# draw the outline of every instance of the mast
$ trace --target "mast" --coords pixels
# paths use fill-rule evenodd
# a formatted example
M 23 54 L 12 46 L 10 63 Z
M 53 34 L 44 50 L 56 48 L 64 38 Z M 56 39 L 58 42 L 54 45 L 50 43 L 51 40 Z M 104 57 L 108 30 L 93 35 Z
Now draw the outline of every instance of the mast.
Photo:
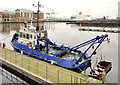
M 37 26 L 36 31 L 40 30 L 39 29 L 39 12 L 40 12 L 39 8 L 43 8 L 44 6 L 41 5 L 39 1 L 38 0 L 38 4 L 36 5 L 32 4 L 33 6 L 38 8 L 37 13 Z
M 37 6 L 38 4 L 37 16 L 37 27 L 36 31 L 40 30 L 39 29 L 39 0 L 38 2 Z

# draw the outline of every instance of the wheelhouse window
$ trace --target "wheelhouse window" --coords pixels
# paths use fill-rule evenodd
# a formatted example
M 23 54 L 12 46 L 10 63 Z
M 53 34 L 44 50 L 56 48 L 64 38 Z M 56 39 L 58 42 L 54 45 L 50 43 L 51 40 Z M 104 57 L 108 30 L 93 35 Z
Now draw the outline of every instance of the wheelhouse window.
M 34 36 L 34 39 L 36 39 L 36 36 Z
M 29 39 L 29 34 L 27 34 L 26 38 Z
M 20 31 L 19 36 L 22 37 L 22 32 L 21 33 Z
M 39 34 L 38 33 L 37 38 L 40 38 L 42 36 Z
M 44 37 L 44 33 L 41 33 L 41 37 Z
M 23 32 L 23 38 L 25 38 L 25 34 Z
M 32 39 L 32 35 L 30 35 L 31 40 Z

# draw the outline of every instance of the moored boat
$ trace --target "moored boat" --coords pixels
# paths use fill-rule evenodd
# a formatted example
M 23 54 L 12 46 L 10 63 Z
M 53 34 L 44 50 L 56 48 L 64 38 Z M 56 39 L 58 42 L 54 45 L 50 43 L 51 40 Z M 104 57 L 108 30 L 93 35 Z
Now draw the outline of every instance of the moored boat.
M 91 56 L 97 53 L 96 52 L 96 51 L 103 41 L 107 41 L 105 40 L 104 39 L 108 37 L 107 33 L 106 35 L 98 36 L 81 44 L 78 45 L 71 48 L 64 45 L 59 45 L 50 41 L 47 36 L 47 31 L 45 30 L 36 30 L 36 28 L 31 25 L 32 26 L 28 26 L 28 28 L 21 29 L 19 32 L 19 34 L 15 33 L 11 42 L 11 44 L 15 50 L 17 52 L 22 53 L 31 57 L 33 57 L 40 60 L 43 60 L 52 64 L 54 64 L 65 68 L 79 70 L 77 69 L 81 69 L 89 67 L 91 64 Z M 98 45 L 91 55 L 89 56 L 88 57 L 87 51 L 95 44 L 97 44 L 98 42 Z M 90 45 L 86 51 L 84 52 L 83 52 L 79 50 L 78 49 L 87 45 L 89 45 L 90 43 Z
M 102 79 L 103 74 L 107 75 L 107 73 L 111 70 L 112 66 L 112 63 L 107 61 L 101 61 L 95 66 L 97 67 L 94 67 L 92 71 L 91 71 L 89 76 L 95 78 L 99 80 L 103 80 Z

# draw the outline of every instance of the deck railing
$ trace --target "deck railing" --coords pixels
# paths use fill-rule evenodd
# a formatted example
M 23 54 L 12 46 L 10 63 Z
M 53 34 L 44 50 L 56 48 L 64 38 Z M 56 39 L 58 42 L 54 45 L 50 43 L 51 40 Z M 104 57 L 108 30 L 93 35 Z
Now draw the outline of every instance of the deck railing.
M 41 78 L 46 81 L 52 83 L 68 83 L 72 84 L 79 83 L 81 85 L 83 83 L 93 83 L 92 81 L 84 79 L 78 76 L 76 76 L 72 74 L 68 73 L 56 68 L 53 68 L 52 65 L 49 66 L 40 62 L 39 61 L 29 57 L 27 57 L 24 55 L 22 55 L 18 53 L 4 49 L 0 48 L 0 59 L 1 59 L 8 62 L 9 63 L 29 73 L 30 74 L 31 74 L 39 78 Z

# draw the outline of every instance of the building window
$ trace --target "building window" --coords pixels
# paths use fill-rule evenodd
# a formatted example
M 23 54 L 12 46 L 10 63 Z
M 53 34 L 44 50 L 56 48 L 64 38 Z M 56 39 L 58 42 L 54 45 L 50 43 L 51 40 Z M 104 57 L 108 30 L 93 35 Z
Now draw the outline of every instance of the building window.
M 25 38 L 25 34 L 23 32 L 23 38 Z
M 4 18 L 4 15 L 1 17 Z
M 8 18 L 8 15 L 5 15 L 5 18 Z
M 31 18 L 31 13 L 29 13 L 29 17 Z
M 24 11 L 23 13 L 23 19 L 24 17 Z
M 26 18 L 28 18 L 28 13 L 26 13 Z
M 29 34 L 27 34 L 26 38 L 29 39 Z
M 36 39 L 36 36 L 34 36 L 34 39 Z

